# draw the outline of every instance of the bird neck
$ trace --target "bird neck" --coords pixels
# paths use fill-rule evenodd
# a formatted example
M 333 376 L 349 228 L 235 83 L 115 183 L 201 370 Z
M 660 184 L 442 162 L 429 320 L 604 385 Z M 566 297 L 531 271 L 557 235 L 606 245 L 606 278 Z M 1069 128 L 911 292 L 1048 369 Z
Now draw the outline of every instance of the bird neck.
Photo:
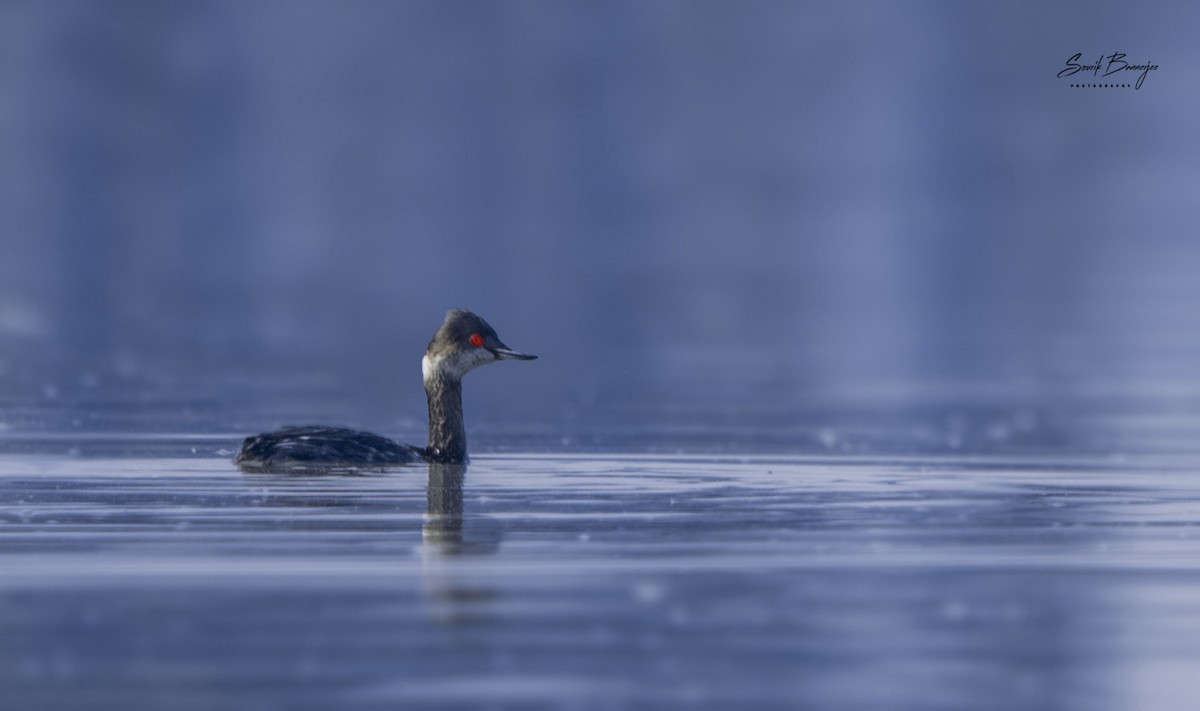
M 435 372 L 425 379 L 425 388 L 428 400 L 429 418 L 428 456 L 432 460 L 440 462 L 465 462 L 467 457 L 467 446 L 461 394 L 461 380 L 441 372 Z

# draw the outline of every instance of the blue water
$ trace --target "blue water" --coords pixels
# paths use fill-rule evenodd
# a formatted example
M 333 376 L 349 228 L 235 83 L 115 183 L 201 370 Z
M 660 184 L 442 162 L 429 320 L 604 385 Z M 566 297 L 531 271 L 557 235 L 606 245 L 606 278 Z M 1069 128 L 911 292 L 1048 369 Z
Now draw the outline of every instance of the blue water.
M 198 450 L 189 457 L 12 455 L 0 459 L 0 689 L 4 708 L 620 708 L 643 707 L 1111 709 L 1186 708 L 1200 693 L 1200 481 L 1190 458 L 1144 455 L 1132 458 L 928 455 L 884 458 L 849 455 L 775 457 L 491 454 L 478 456 L 459 481 L 453 471 L 411 467 L 354 476 L 298 477 L 241 474 L 223 458 L 222 438 L 139 441 L 140 452 Z
M 0 680 L 0 711 L 14 709 L 777 708 L 848 709 L 1193 709 L 1200 689 L 1200 251 L 1200 136 L 1197 132 L 1200 4 L 883 2 L 290 3 L 0 3 Z M 322 478 L 247 476 L 229 464 L 240 437 L 286 424 L 350 425 L 421 443 L 426 429 L 419 357 L 448 308 L 473 308 L 512 346 L 541 358 L 471 374 L 464 397 L 474 462 L 466 473 L 415 468 Z M 1074 53 L 1120 53 L 1159 65 L 1140 89 L 1080 90 L 1056 74 Z

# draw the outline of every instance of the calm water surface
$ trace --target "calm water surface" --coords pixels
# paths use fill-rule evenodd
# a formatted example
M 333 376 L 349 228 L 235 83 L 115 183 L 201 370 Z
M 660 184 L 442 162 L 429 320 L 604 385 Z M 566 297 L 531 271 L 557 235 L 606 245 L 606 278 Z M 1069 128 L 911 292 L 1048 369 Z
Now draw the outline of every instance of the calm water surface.
M 773 708 L 980 708 L 1115 709 L 1188 708 L 1200 692 L 1200 484 L 1192 456 L 1085 457 L 963 456 L 714 457 L 619 455 L 481 455 L 468 467 L 411 467 L 354 476 L 298 477 L 242 474 L 231 467 L 219 442 L 176 438 L 167 443 L 139 441 L 129 456 L 7 454 L 0 459 L 0 704 L 7 709 L 125 708 L 616 708 L 684 705 Z

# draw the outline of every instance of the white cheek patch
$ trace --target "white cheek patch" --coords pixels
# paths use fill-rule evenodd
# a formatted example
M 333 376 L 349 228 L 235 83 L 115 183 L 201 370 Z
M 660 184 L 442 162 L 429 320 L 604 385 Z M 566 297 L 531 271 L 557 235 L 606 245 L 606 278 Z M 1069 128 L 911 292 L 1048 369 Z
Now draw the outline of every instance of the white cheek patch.
M 429 380 L 436 375 L 440 374 L 456 378 L 460 378 L 468 372 L 476 367 L 495 360 L 494 356 L 484 348 L 476 348 L 471 350 L 459 353 L 456 357 L 449 357 L 442 355 L 431 358 L 427 353 L 422 360 L 422 370 L 424 380 Z

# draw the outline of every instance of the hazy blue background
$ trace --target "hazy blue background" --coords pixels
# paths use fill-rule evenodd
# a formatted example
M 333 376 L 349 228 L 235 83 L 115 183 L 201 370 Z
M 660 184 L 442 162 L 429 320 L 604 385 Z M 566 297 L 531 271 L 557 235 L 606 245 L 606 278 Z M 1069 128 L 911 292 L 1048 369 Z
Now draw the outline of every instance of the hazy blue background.
M 826 412 L 939 402 L 1017 404 L 1010 427 L 1047 414 L 1058 403 L 1172 419 L 1194 433 L 1200 395 L 1200 5 L 1186 3 L 732 2 L 147 2 L 5 2 L 0 5 L 0 388 L 9 405 L 5 429 L 122 427 L 122 409 L 160 408 L 145 428 L 229 431 L 327 419 L 420 436 L 424 414 L 418 362 L 429 336 L 450 306 L 476 309 L 511 345 L 543 356 L 534 364 L 505 364 L 470 377 L 468 418 L 482 433 L 532 431 L 570 438 L 639 417 L 691 428 L 702 411 L 737 443 L 738 427 L 765 415 L 804 446 L 837 434 L 817 429 Z M 1161 65 L 1139 90 L 1073 90 L 1054 75 L 1076 51 L 1088 58 L 1117 51 Z M 12 414 L 29 399 L 63 403 L 59 419 Z

